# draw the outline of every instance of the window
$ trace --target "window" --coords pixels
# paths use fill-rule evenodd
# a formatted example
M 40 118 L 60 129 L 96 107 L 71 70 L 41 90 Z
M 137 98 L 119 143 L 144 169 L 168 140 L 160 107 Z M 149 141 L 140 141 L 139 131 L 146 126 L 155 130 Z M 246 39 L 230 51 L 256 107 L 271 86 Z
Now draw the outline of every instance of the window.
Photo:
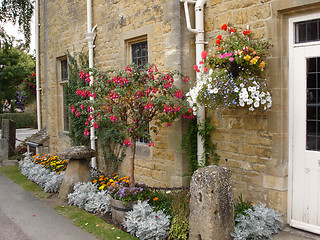
M 66 57 L 64 57 L 59 60 L 58 61 L 58 69 L 60 69 L 59 78 L 61 88 L 59 90 L 61 93 L 59 98 L 60 98 L 59 102 L 61 102 L 59 109 L 61 109 L 60 111 L 62 114 L 62 127 L 63 131 L 69 131 L 70 120 L 69 119 L 69 107 L 65 99 L 67 89 L 66 86 L 68 79 L 68 61 Z
M 141 41 L 143 42 L 139 42 L 133 43 L 131 44 L 131 48 L 132 62 L 136 64 L 139 69 L 143 69 L 143 68 L 148 62 L 148 48 L 147 41 Z M 149 143 L 149 141 L 146 137 L 142 137 L 138 139 L 137 142 L 144 143 Z M 145 131 L 148 132 L 149 132 L 149 124 L 148 124 Z
M 316 20 L 305 21 L 296 23 L 295 26 L 295 43 L 302 43 L 315 41 L 319 41 L 320 39 L 319 33 L 320 31 L 320 19 L 314 19 Z
M 131 45 L 132 51 L 132 62 L 136 64 L 140 70 L 141 69 L 148 63 L 148 50 L 147 41 L 145 41 L 143 42 L 135 43 Z

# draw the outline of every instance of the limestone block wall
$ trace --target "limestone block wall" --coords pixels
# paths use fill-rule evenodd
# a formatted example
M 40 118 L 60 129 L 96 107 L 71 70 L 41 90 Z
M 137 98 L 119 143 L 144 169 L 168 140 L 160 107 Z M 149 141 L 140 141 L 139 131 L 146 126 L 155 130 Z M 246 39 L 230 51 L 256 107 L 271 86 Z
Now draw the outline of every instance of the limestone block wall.
M 183 6 L 179 1 L 163 0 L 110 0 L 106 1 L 98 0 L 93 2 L 93 26 L 97 25 L 96 32 L 94 65 L 102 70 L 113 67 L 123 68 L 132 61 L 130 49 L 132 43 L 146 40 L 148 44 L 148 54 L 149 62 L 157 65 L 160 71 L 180 70 L 187 75 L 194 75 L 193 68 L 195 52 L 191 40 L 194 36 L 186 30 Z M 80 52 L 82 48 L 86 50 L 87 44 L 83 34 L 87 31 L 86 20 L 86 1 L 41 0 L 40 10 L 41 34 L 40 38 L 41 60 L 41 84 L 43 90 L 41 96 L 43 117 L 41 122 L 47 127 L 50 137 L 50 153 L 56 153 L 69 146 L 67 132 L 63 132 L 62 108 L 63 104 L 62 89 L 63 85 L 59 83 L 59 60 L 64 57 L 68 49 L 71 52 Z M 151 140 L 156 143 L 154 148 L 149 148 L 147 144 L 138 144 L 136 164 L 136 180 L 150 185 L 163 186 L 180 186 L 185 183 L 184 173 L 187 167 L 186 162 L 179 151 L 180 139 L 185 128 L 182 121 L 177 121 L 169 128 L 164 127 L 160 133 Z M 128 175 L 128 164 L 129 150 L 128 156 L 120 167 L 120 173 Z M 176 86 L 184 88 L 188 87 L 181 83 L 180 79 L 176 79 Z M 99 164 L 104 164 L 100 154 Z
M 217 152 L 221 155 L 220 165 L 226 166 L 232 170 L 233 188 L 235 198 L 241 193 L 251 201 L 262 203 L 279 210 L 283 213 L 287 213 L 288 177 L 288 50 L 288 36 L 287 19 L 292 16 L 309 13 L 319 8 L 319 1 L 255 0 L 208 0 L 205 10 L 205 30 L 208 43 L 205 50 L 210 50 L 215 44 L 216 37 L 224 32 L 220 29 L 224 23 L 244 30 L 249 25 L 255 39 L 261 39 L 268 40 L 274 45 L 267 61 L 267 75 L 273 98 L 272 110 L 262 113 L 249 113 L 245 110 L 238 108 L 226 111 L 222 111 L 221 116 L 208 110 L 207 115 L 213 115 L 212 123 L 218 127 L 212 136 L 212 141 L 217 143 Z

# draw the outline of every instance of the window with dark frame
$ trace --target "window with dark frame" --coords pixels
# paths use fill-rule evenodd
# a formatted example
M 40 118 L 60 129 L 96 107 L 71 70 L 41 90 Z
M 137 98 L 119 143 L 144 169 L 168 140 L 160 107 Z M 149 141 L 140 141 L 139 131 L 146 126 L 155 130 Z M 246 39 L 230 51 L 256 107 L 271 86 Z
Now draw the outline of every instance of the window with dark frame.
M 315 41 L 319 41 L 320 39 L 320 19 L 316 19 L 312 20 L 295 23 L 295 43 L 303 43 Z
M 65 95 L 66 97 L 66 88 L 63 83 L 62 87 L 63 95 L 63 130 L 65 131 L 69 131 L 70 122 L 69 115 L 69 108 L 67 103 L 66 105 Z M 65 59 L 60 61 L 61 70 L 60 75 L 61 73 L 61 78 L 60 80 L 62 83 L 68 80 L 68 63 L 67 59 Z
M 143 69 L 144 67 L 148 62 L 148 48 L 147 41 L 143 41 L 145 42 L 142 42 L 131 44 L 132 58 L 132 62 L 136 64 L 139 69 Z M 137 142 L 144 143 L 149 143 L 149 141 L 146 137 L 142 137 L 138 139 Z M 149 132 L 149 123 L 146 127 L 146 131 Z

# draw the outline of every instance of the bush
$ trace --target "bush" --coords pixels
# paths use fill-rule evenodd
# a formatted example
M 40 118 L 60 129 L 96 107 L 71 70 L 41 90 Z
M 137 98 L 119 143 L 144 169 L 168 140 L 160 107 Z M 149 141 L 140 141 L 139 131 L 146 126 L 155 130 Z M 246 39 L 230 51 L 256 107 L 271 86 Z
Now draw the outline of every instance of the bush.
M 2 119 L 10 119 L 15 122 L 16 126 L 16 128 L 37 128 L 37 116 L 35 111 L 25 111 L 27 112 L 19 113 L 4 113 L 0 114 L 0 122 L 2 122 Z
M 155 212 L 153 209 L 148 203 L 148 201 L 140 202 L 142 201 L 138 200 L 137 204 L 134 205 L 132 211 L 130 211 L 126 214 L 126 218 L 123 224 L 127 229 L 130 234 L 137 237 L 142 240 L 163 240 L 167 239 L 170 223 L 170 216 L 167 216 L 162 210 Z
M 68 202 L 70 205 L 74 205 L 85 210 L 89 212 L 96 213 L 102 212 L 104 213 L 109 212 L 111 211 L 110 202 L 110 196 L 104 190 L 100 191 L 97 188 L 97 184 L 94 184 L 90 182 L 87 183 L 83 182 L 79 182 L 75 184 L 74 188 L 74 192 L 68 194 Z
M 240 194 L 234 205 L 234 219 L 236 219 L 240 214 L 245 215 L 246 215 L 245 211 L 249 209 L 253 209 L 253 204 L 247 200 L 244 200 L 242 196 L 242 194 Z
M 21 173 L 27 177 L 30 180 L 34 182 L 44 189 L 45 192 L 58 192 L 62 183 L 63 178 L 65 172 L 61 172 L 61 174 L 59 174 L 55 172 L 49 172 L 51 171 L 38 164 L 34 162 L 32 157 L 27 153 L 26 152 L 26 157 L 21 161 L 19 162 L 19 166 L 21 170 Z
M 248 209 L 243 212 L 247 215 L 239 214 L 235 220 L 236 224 L 234 233 L 230 233 L 233 238 L 234 236 L 234 240 L 244 240 L 248 239 L 255 240 L 260 240 L 269 239 L 272 234 L 278 233 L 281 229 L 282 223 L 281 214 L 273 209 L 266 208 L 265 205 L 253 205 L 253 209 Z

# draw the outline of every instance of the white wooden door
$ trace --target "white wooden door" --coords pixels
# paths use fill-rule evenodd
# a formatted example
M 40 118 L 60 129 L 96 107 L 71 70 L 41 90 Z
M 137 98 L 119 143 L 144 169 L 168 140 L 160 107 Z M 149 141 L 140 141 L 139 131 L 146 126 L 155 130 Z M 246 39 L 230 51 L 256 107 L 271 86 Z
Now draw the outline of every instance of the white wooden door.
M 292 117 L 292 137 L 291 141 L 292 157 L 292 195 L 291 216 L 290 225 L 309 231 L 320 234 L 320 139 L 320 45 L 313 41 L 313 45 L 302 44 L 293 47 L 291 60 L 292 62 L 290 71 L 292 71 L 291 85 Z

